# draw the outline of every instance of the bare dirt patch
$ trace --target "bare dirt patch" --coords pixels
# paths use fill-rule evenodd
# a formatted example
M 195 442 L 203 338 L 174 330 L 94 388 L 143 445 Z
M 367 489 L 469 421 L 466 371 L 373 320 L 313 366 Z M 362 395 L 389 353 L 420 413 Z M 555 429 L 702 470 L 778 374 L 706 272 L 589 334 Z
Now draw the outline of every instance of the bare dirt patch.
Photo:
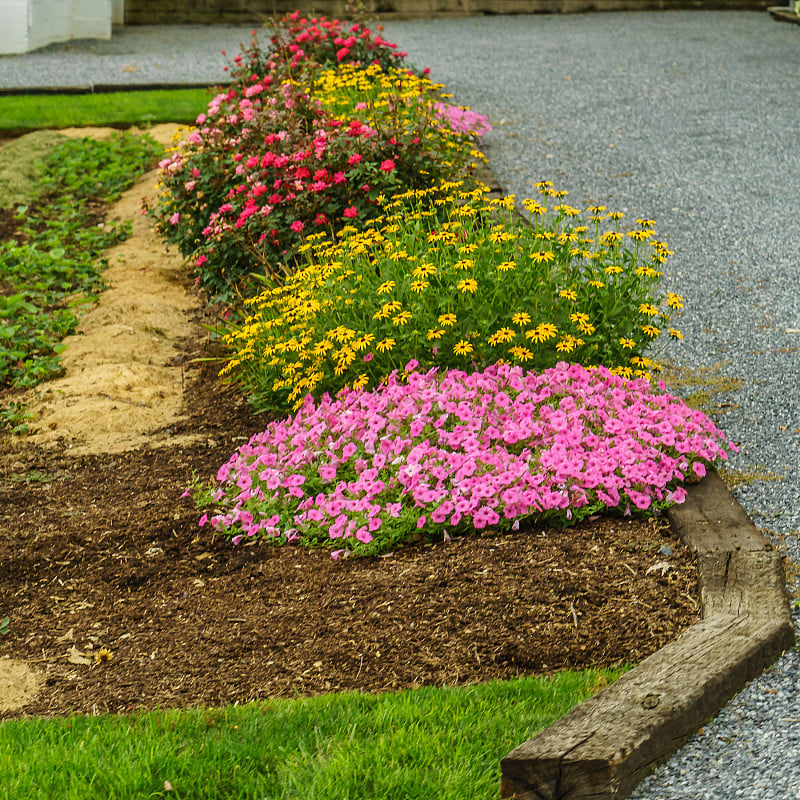
M 197 512 L 180 496 L 192 473 L 211 474 L 239 444 L 264 425 L 236 396 L 220 389 L 210 368 L 189 389 L 187 421 L 177 425 L 176 433 L 194 430 L 201 442 L 108 455 L 71 456 L 21 442 L 4 456 L 6 467 L 0 487 L 0 608 L 11 617 L 10 634 L 0 640 L 0 653 L 25 661 L 41 675 L 42 690 L 24 705 L 1 715 L 119 712 L 146 708 L 218 704 L 346 689 L 377 691 L 424 685 L 457 685 L 577 667 L 637 662 L 664 645 L 697 618 L 696 574 L 690 557 L 670 532 L 636 520 L 602 518 L 567 529 L 532 528 L 513 534 L 486 533 L 428 545 L 420 543 L 383 558 L 332 561 L 327 553 L 294 547 L 234 546 L 197 528 Z M 92 663 L 101 647 L 113 652 L 110 663 Z M 675 551 L 666 558 L 659 550 L 666 545 Z
M 574 667 L 615 665 L 644 659 L 697 619 L 698 595 L 692 557 L 664 527 L 636 520 L 599 518 L 565 530 L 533 526 L 514 534 L 483 533 L 446 543 L 416 544 L 386 557 L 333 562 L 327 553 L 259 544 L 235 547 L 197 527 L 197 510 L 180 497 L 194 473 L 212 475 L 231 453 L 269 420 L 253 416 L 240 396 L 219 384 L 214 366 L 195 359 L 213 355 L 199 321 L 200 305 L 185 280 L 179 258 L 168 254 L 138 213 L 139 197 L 153 186 L 151 175 L 111 212 L 135 218 L 134 236 L 110 255 L 109 290 L 68 343 L 65 377 L 39 388 L 40 433 L 26 438 L 0 437 L 0 618 L 10 616 L 10 633 L 0 638 L 0 717 L 77 712 L 90 713 L 239 702 L 260 698 L 352 689 L 375 691 L 424 685 L 458 685 Z M 112 660 L 95 662 L 100 649 L 111 650 Z

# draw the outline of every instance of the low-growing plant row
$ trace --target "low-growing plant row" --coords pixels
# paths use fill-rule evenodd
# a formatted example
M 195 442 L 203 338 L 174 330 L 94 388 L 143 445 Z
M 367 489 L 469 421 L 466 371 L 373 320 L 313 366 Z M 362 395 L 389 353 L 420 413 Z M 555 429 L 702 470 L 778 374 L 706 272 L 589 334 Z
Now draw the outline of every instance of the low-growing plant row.
M 328 395 L 317 405 L 309 395 L 297 415 L 273 423 L 236 452 L 201 499 L 220 510 L 200 520 L 238 541 L 260 537 L 279 544 L 294 541 L 338 547 L 333 554 L 381 554 L 409 541 L 418 530 L 447 539 L 452 534 L 490 527 L 518 530 L 524 519 L 577 520 L 605 508 L 655 511 L 686 497 L 680 480 L 706 475 L 705 464 L 725 456 L 724 441 L 711 421 L 699 411 L 689 411 L 682 401 L 663 392 L 654 393 L 646 379 L 626 380 L 601 367 L 592 370 L 563 363 L 542 373 L 524 372 L 520 366 L 494 365 L 472 373 L 455 370 L 419 372 L 417 362 L 408 363 L 403 381 L 395 372 L 378 391 L 344 391 L 334 400 Z
M 42 164 L 39 194 L 29 206 L 19 206 L 14 213 L 19 224 L 14 238 L 0 243 L 0 388 L 33 386 L 58 374 L 61 369 L 59 357 L 61 339 L 74 331 L 83 309 L 103 287 L 102 272 L 106 265 L 103 251 L 130 235 L 130 223 L 103 222 L 96 209 L 112 201 L 158 158 L 159 146 L 148 137 L 138 137 L 121 133 L 108 140 L 75 139 L 56 144 Z M 0 422 L 13 430 L 23 428 L 25 415 L 19 404 L 13 403 L 0 412 Z

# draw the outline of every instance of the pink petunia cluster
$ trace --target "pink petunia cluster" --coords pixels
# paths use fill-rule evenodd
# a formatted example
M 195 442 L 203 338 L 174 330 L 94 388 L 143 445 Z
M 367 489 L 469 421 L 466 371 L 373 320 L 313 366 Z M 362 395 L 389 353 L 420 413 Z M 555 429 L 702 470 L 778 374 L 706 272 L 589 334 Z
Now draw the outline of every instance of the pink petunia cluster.
M 433 107 L 437 117 L 445 122 L 453 131 L 463 134 L 471 134 L 479 137 L 493 130 L 486 115 L 480 114 L 466 108 L 447 103 L 436 102 Z
M 218 512 L 200 519 L 238 541 L 255 537 L 342 547 L 342 551 L 375 554 L 409 540 L 419 528 L 428 536 L 489 527 L 518 529 L 520 519 L 551 514 L 577 519 L 605 508 L 621 511 L 659 509 L 684 500 L 687 491 L 680 484 L 687 476 L 702 477 L 708 464 L 727 457 L 726 449 L 736 449 L 709 418 L 670 394 L 655 392 L 646 380 L 625 380 L 603 369 L 563 363 L 538 375 L 509 365 L 496 365 L 472 374 L 456 371 L 417 373 L 413 361 L 406 366 L 407 382 L 394 373 L 377 391 L 344 391 L 335 400 L 326 395 L 317 405 L 310 396 L 295 416 L 274 422 L 237 451 L 219 471 L 212 497 Z

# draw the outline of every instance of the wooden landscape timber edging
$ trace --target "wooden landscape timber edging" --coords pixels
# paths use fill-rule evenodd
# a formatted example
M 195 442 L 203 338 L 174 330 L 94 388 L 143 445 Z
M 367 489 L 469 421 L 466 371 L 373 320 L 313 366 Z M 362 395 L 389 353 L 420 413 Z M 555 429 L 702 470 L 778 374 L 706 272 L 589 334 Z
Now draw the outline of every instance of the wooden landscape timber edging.
M 800 16 L 796 13 L 788 6 L 780 6 L 778 7 L 770 7 L 767 9 L 774 19 L 795 24 L 800 24 Z
M 699 484 L 691 487 L 685 502 L 665 512 L 673 529 L 696 556 L 701 600 L 701 620 L 597 695 L 574 708 L 569 714 L 520 746 L 502 760 L 501 797 L 519 800 L 608 800 L 626 797 L 649 772 L 675 752 L 740 690 L 794 643 L 794 633 L 781 558 L 754 525 L 715 472 L 709 472 Z

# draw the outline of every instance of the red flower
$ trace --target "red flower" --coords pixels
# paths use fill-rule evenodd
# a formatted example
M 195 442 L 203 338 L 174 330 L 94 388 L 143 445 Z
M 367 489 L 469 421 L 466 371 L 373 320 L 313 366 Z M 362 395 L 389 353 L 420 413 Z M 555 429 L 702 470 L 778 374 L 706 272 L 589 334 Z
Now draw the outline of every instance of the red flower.
M 388 159 L 381 163 L 380 168 L 383 171 L 387 173 L 393 171 L 396 167 L 395 161 Z
M 344 209 L 344 218 L 354 218 L 358 216 L 358 210 L 353 206 Z

